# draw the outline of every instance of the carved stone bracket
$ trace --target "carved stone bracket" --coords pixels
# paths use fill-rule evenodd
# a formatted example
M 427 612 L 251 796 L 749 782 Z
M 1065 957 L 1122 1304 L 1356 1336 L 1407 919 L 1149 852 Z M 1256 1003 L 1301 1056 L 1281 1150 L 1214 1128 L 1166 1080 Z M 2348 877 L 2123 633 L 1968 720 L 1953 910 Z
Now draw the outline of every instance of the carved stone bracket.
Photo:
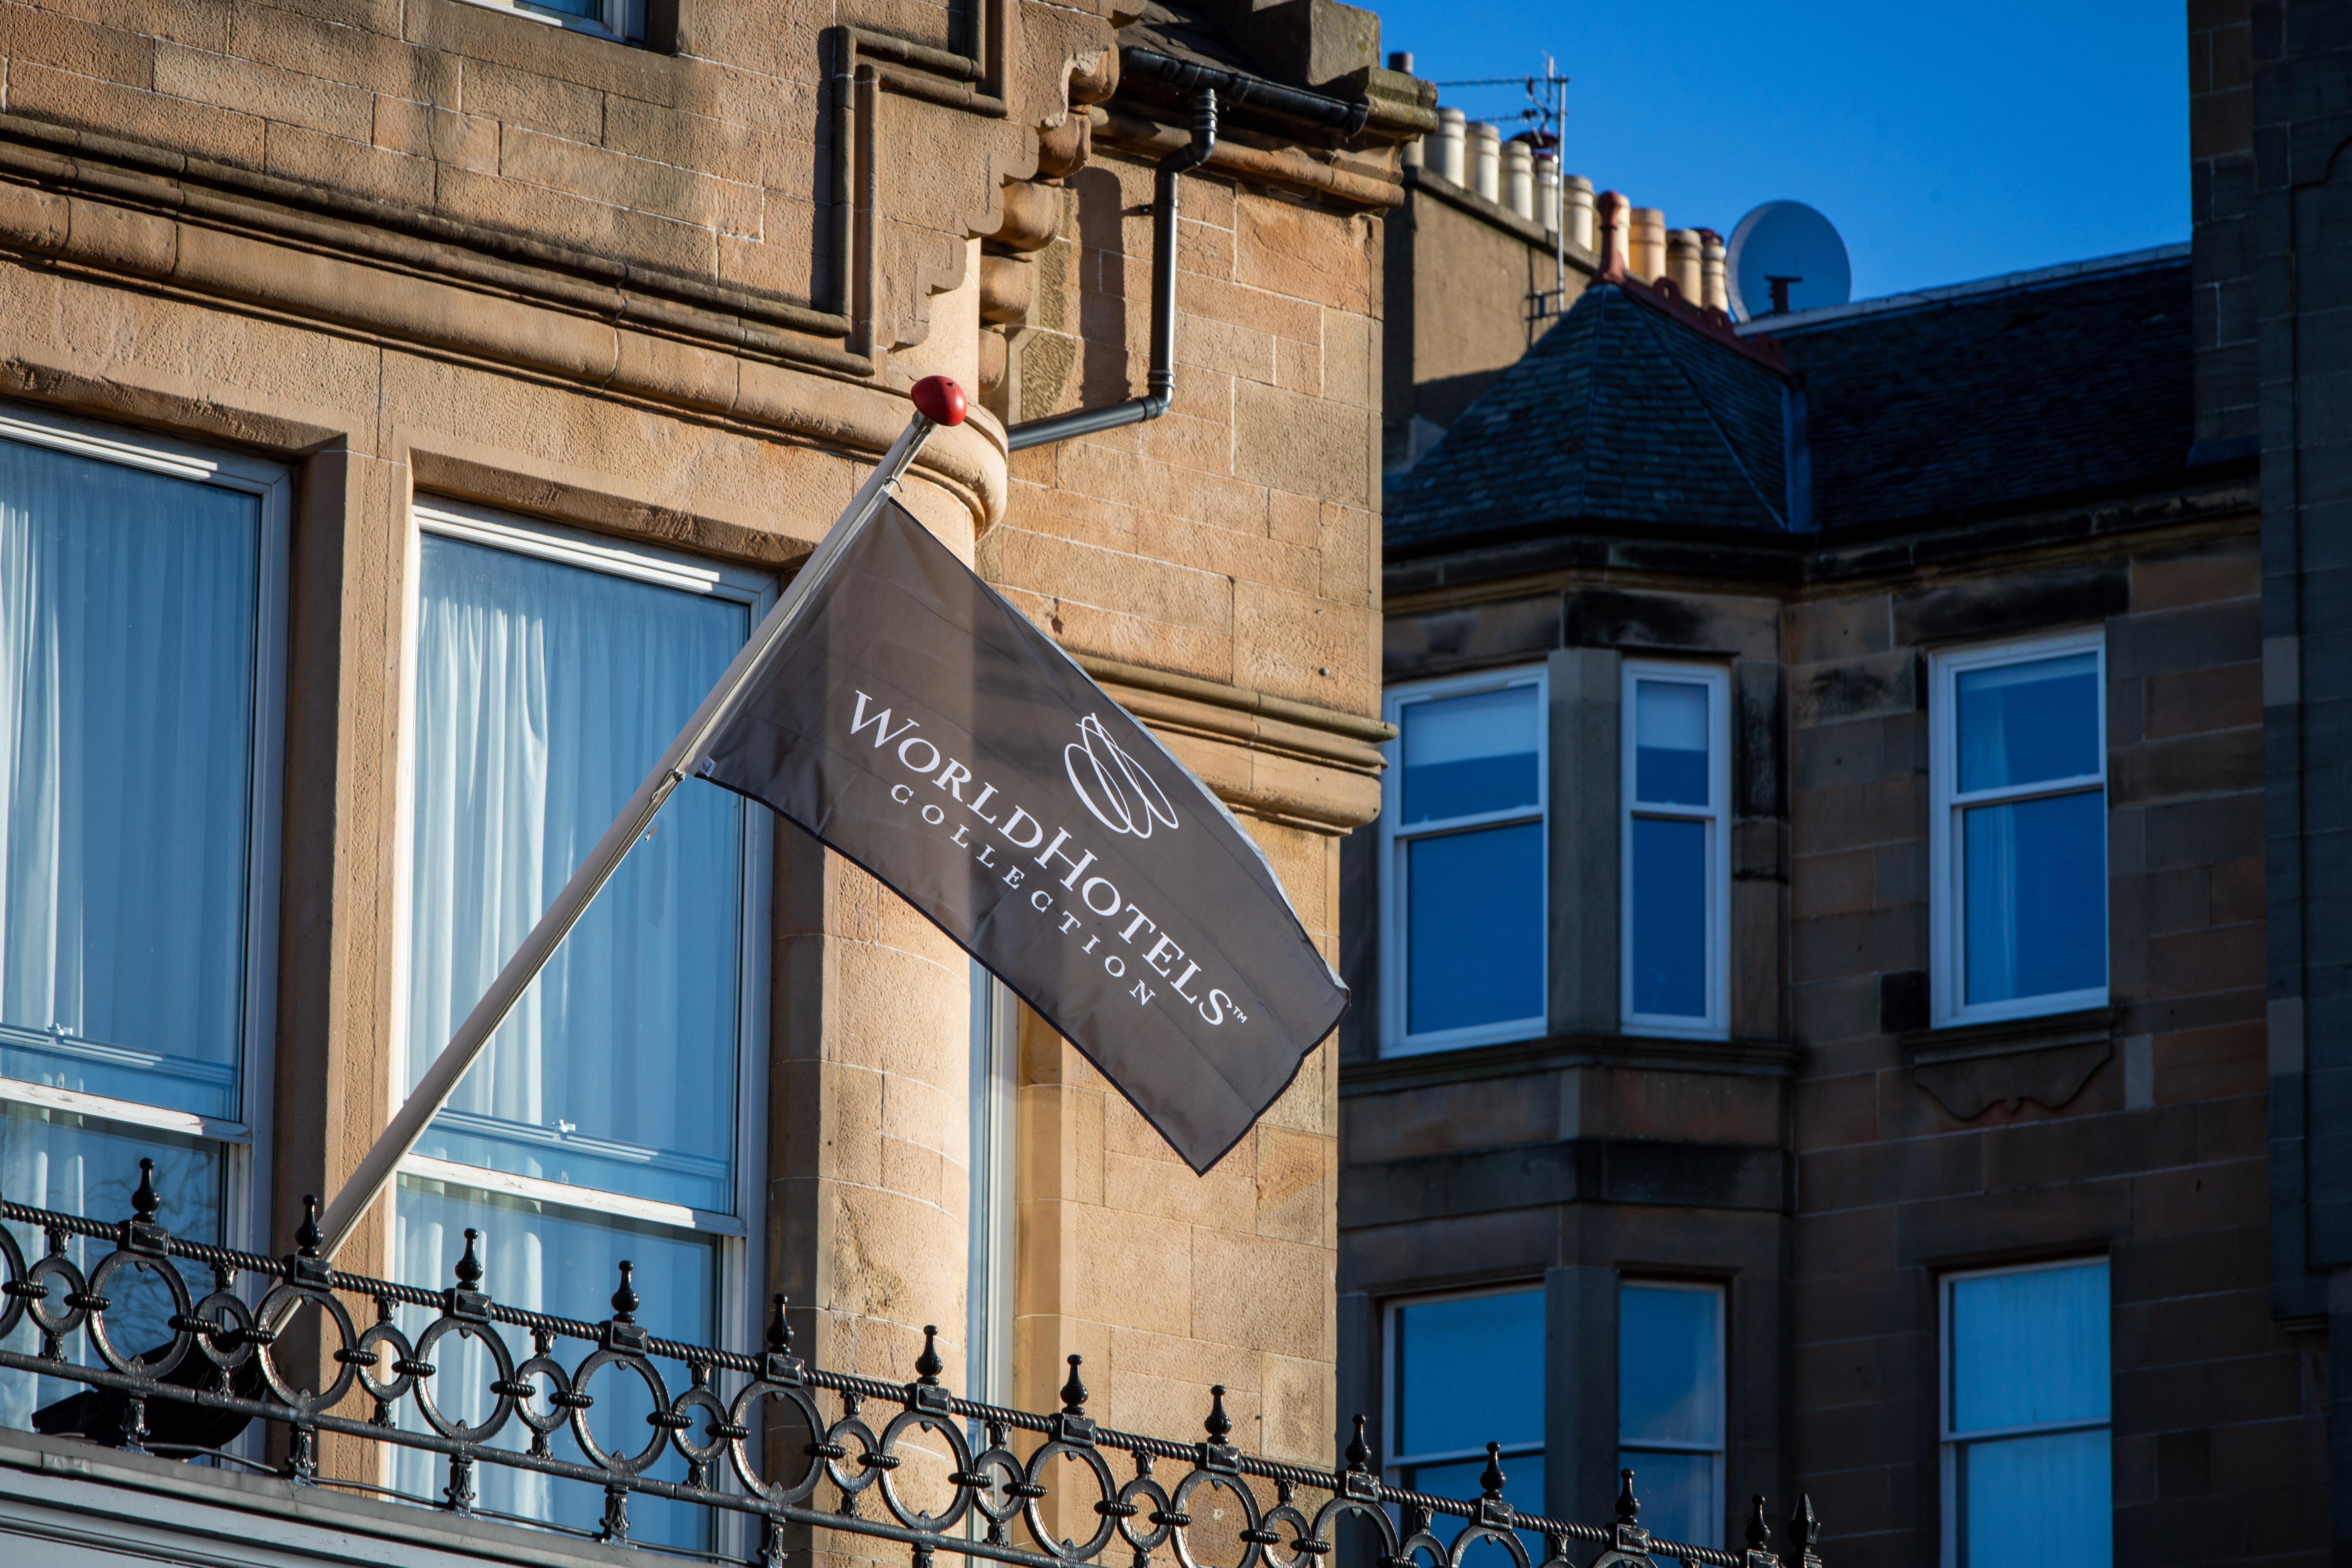
M 2116 1009 L 2106 1007 L 2057 1015 L 1905 1034 L 1900 1039 L 1916 1082 L 1957 1120 L 1971 1121 L 2000 1102 L 2015 1110 L 2026 1099 L 2055 1110 L 2071 1102 L 2112 1055 Z

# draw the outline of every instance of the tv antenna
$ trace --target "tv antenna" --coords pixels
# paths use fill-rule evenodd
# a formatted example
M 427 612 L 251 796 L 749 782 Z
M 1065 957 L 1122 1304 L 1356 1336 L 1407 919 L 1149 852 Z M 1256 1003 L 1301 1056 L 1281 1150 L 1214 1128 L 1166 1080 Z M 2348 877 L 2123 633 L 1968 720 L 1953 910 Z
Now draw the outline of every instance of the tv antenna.
M 1533 314 L 1537 321 L 1563 311 L 1567 294 L 1565 178 L 1564 150 L 1565 142 L 1566 94 L 1570 79 L 1558 72 L 1554 57 L 1546 51 L 1542 74 L 1516 77 L 1438 80 L 1433 84 L 1440 88 L 1476 88 L 1521 87 L 1528 106 L 1500 119 L 1533 123 L 1539 138 L 1548 138 L 1555 162 L 1556 212 L 1552 215 L 1555 254 L 1555 289 L 1533 295 Z

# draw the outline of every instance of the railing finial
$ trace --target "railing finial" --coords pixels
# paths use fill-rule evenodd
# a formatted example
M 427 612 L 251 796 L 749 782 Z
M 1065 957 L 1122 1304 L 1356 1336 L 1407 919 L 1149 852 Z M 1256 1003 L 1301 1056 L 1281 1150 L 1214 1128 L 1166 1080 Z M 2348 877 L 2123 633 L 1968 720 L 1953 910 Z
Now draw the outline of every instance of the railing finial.
M 152 1224 L 160 1208 L 160 1199 L 153 1184 L 154 1160 L 143 1157 L 139 1162 L 141 1175 L 140 1182 L 131 1197 L 134 1220 L 142 1224 Z
M 321 1234 L 318 1224 L 319 1201 L 316 1195 L 306 1194 L 303 1198 L 304 1216 L 295 1234 L 298 1256 L 307 1258 L 318 1258 Z M 152 1162 L 142 1161 L 142 1168 L 150 1165 Z
M 1623 1468 L 1620 1470 L 1621 1485 L 1614 1505 L 1617 1521 L 1621 1526 L 1633 1526 L 1638 1524 L 1641 1505 L 1633 1490 L 1633 1482 L 1634 1472 L 1632 1468 Z
M 1211 1387 L 1212 1407 L 1202 1425 L 1210 1441 L 1220 1447 L 1227 1446 L 1229 1436 L 1233 1429 L 1233 1424 L 1224 1406 L 1225 1384 L 1215 1384 Z
M 790 1356 L 793 1349 L 793 1333 L 788 1316 L 788 1297 L 781 1292 L 773 1296 L 772 1315 L 765 1331 L 768 1349 L 777 1355 Z
M 1499 1501 L 1507 1479 L 1500 1464 L 1500 1444 L 1489 1441 L 1486 1445 L 1487 1463 L 1480 1477 L 1482 1498 Z
M 1353 1436 L 1344 1453 L 1346 1471 L 1353 1473 L 1367 1473 L 1372 1454 L 1366 1436 L 1366 1416 L 1360 1412 L 1353 1415 Z
M 459 1289 L 469 1291 L 478 1291 L 486 1271 L 476 1248 L 482 1232 L 468 1226 L 464 1232 L 465 1246 L 460 1258 L 456 1263 L 454 1272 Z
M 610 1299 L 616 1322 L 634 1323 L 635 1320 L 634 1315 L 640 1303 L 640 1299 L 633 1285 L 633 1262 L 624 1259 L 618 1263 L 619 1284 Z
M 1059 1392 L 1064 1403 L 1062 1414 L 1068 1415 L 1084 1415 L 1083 1406 L 1089 1394 L 1078 1373 L 1084 1358 L 1076 1353 L 1070 1353 L 1066 1359 L 1070 1373 L 1067 1380 Z
M 940 1379 L 939 1375 L 944 1369 L 944 1363 L 936 1350 L 937 1325 L 926 1324 L 923 1330 L 925 1340 L 924 1348 L 915 1363 L 919 1384 L 926 1386 L 938 1386 Z

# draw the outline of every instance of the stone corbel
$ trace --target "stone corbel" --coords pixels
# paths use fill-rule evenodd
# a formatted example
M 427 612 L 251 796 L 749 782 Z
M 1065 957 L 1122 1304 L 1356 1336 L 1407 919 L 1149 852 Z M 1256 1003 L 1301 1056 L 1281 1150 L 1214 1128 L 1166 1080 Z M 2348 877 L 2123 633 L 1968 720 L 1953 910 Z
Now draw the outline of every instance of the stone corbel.
M 2116 1010 L 2109 1007 L 2044 1016 L 1909 1033 L 1900 1038 L 1914 1080 L 1958 1121 L 1972 1121 L 1998 1103 L 2015 1110 L 2026 1099 L 2055 1110 L 2071 1102 L 2112 1055 Z

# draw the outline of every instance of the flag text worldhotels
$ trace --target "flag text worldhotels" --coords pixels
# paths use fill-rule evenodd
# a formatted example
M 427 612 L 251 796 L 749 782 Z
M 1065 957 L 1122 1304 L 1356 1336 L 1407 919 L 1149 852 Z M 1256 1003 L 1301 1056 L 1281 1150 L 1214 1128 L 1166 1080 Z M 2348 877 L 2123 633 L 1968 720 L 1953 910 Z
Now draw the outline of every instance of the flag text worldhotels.
M 929 783 L 1003 838 L 1018 858 L 1033 856 L 1036 881 L 1055 880 L 1056 863 L 1067 869 L 1058 879 L 1060 888 L 1076 895 L 1087 912 L 1108 922 L 1127 946 L 1137 949 L 1140 931 L 1155 933 L 1139 953 L 1140 961 L 1213 1027 L 1249 1019 L 1225 989 L 1197 986 L 1203 966 L 1187 957 L 1185 950 L 1106 877 L 1085 875 L 1097 857 L 1074 843 L 1068 828 L 1056 828 L 1049 843 L 1045 824 L 1020 806 L 996 806 L 1002 816 L 987 814 L 998 788 L 975 777 L 970 768 L 918 733 L 919 721 L 906 718 L 893 727 L 893 712 L 858 689 L 849 729 L 853 738 L 871 730 L 874 750 L 892 749 L 900 766 Z M 1000 869 L 1004 887 L 1018 890 L 1033 875 L 1026 866 L 998 861 L 994 843 L 970 841 L 971 823 L 958 822 L 950 838 L 988 869 Z M 1062 909 L 1058 927 L 1065 938 L 1085 932 L 1084 954 L 1093 955 L 1103 938 L 1073 910 Z M 1027 892 L 1029 905 L 1040 914 L 1052 915 L 1059 900 L 1040 886 Z M 938 801 L 923 801 L 919 809 L 927 825 L 945 826 L 948 808 Z M 1116 952 L 1101 956 L 1105 973 L 1115 980 L 1127 978 L 1127 960 Z M 918 804 L 913 786 L 901 782 L 889 791 L 894 803 L 913 808 Z M 1129 992 L 1141 1006 L 1160 994 L 1139 976 Z M 968 784 L 976 791 L 968 801 L 962 792 Z

